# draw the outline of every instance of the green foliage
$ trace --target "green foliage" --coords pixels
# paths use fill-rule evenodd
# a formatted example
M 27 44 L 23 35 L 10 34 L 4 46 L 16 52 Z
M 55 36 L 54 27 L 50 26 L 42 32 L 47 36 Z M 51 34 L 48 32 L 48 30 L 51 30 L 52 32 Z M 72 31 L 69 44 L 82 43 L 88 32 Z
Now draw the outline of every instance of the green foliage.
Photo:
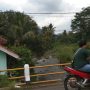
M 88 7 L 83 9 L 82 10 L 82 11 L 78 13 L 76 13 L 75 17 L 76 18 L 72 20 L 72 25 L 71 23 L 72 31 L 76 33 L 77 40 L 78 39 L 85 38 L 86 39 L 90 39 L 90 7 Z
M 88 18 L 86 18 L 90 16 L 90 7 L 88 7 L 84 9 L 79 13 L 76 13 L 75 17 L 72 21 L 72 26 L 71 24 L 72 30 L 73 31 L 68 32 L 67 33 L 65 29 L 64 32 L 60 34 L 55 36 L 54 34 L 55 28 L 52 24 L 45 26 L 40 29 L 35 21 L 29 16 L 19 12 L 11 11 L 0 12 L 0 36 L 5 37 L 6 40 L 7 38 L 7 46 L 8 46 L 18 54 L 19 54 L 21 58 L 22 58 L 20 62 L 15 65 L 15 67 L 18 66 L 22 66 L 26 63 L 33 64 L 33 61 L 31 59 L 31 53 L 32 51 L 32 56 L 36 56 L 39 57 L 43 56 L 43 54 L 50 50 L 51 54 L 52 53 L 61 60 L 64 60 L 60 62 L 67 62 L 67 60 L 71 60 L 71 58 L 73 54 L 74 49 L 76 46 L 69 45 L 69 44 L 76 43 L 80 38 L 85 37 L 89 39 L 90 37 L 90 19 Z M 60 42 L 61 45 L 56 45 L 53 43 L 58 43 L 56 42 Z
M 12 51 L 16 52 L 20 56 L 21 59 L 20 60 L 14 60 L 11 58 L 11 60 L 10 60 L 10 57 L 8 62 L 9 63 L 8 66 L 12 65 L 10 68 L 12 67 L 12 68 L 24 67 L 25 64 L 29 64 L 30 66 L 34 66 L 34 62 L 32 61 L 32 54 L 31 54 L 31 50 L 24 46 L 18 46 L 17 48 L 16 46 L 12 46 L 12 47 L 10 47 Z M 15 76 L 20 76 L 23 75 L 23 70 L 21 70 L 18 72 L 18 71 L 11 71 L 12 74 Z M 32 68 L 31 71 L 29 72 L 34 73 L 34 70 Z M 10 62 L 12 60 L 16 62 L 13 62 L 14 63 Z M 11 63 L 12 63 L 12 64 Z
M 42 27 L 42 29 L 39 34 L 35 34 L 35 33 L 31 31 L 25 34 L 24 37 L 24 41 L 27 47 L 29 47 L 36 55 L 38 57 L 42 56 L 46 51 L 52 48 L 53 40 L 54 32 L 54 28 L 52 24 L 49 25 L 44 27 Z
M 50 24 L 47 26 L 42 27 L 42 29 L 41 31 L 37 24 L 30 16 L 26 15 L 23 13 L 12 11 L 6 11 L 4 12 L 0 12 L 0 36 L 2 36 L 6 38 L 7 40 L 7 45 L 12 46 L 24 46 L 24 45 L 32 50 L 33 54 L 35 54 L 35 55 L 40 57 L 41 56 L 49 49 L 52 47 L 53 38 L 54 32 L 54 28 L 52 24 Z
M 67 32 L 65 29 L 62 33 L 57 35 L 56 41 L 59 42 L 66 44 L 69 44 L 76 43 L 76 41 L 75 34 L 71 31 Z
M 20 57 L 21 58 L 18 62 L 20 66 L 24 66 L 22 65 L 29 63 L 27 64 L 33 65 L 34 64 L 31 59 L 32 55 L 31 52 L 32 51 L 24 46 L 20 46 L 16 47 L 17 46 L 13 46 L 11 47 L 10 47 L 12 51 L 16 52 Z
M 8 41 L 8 44 L 13 45 L 21 45 L 23 40 L 23 37 L 27 32 L 32 31 L 35 33 L 39 32 L 38 31 L 38 27 L 36 23 L 30 16 L 26 15 L 23 13 L 12 11 L 8 11 L 4 12 L 0 12 L 0 35 L 2 35 L 6 37 Z
M 35 32 L 29 31 L 31 32 L 26 33 L 24 37 L 24 42 L 28 48 L 30 48 L 35 56 L 40 56 L 43 54 L 42 43 L 40 37 L 40 35 L 33 33 Z M 37 55 L 35 55 L 35 54 L 36 54 Z
M 77 47 L 75 44 L 66 44 L 68 45 L 64 44 L 59 43 L 55 44 L 53 51 L 54 56 L 59 59 L 60 63 L 64 63 L 69 62 L 72 60 L 74 52 L 76 51 Z
M 5 75 L 0 75 L 0 88 L 5 87 L 12 86 L 10 85 L 14 82 L 13 81 L 9 81 L 7 76 Z
M 81 39 L 86 39 L 90 41 L 90 7 L 86 7 L 88 8 L 83 8 L 81 12 L 77 13 L 76 14 L 74 17 L 74 18 L 71 23 L 71 28 L 73 30 L 69 32 L 65 32 L 67 31 L 65 29 L 61 34 L 57 36 L 58 41 L 62 42 L 63 43 L 67 43 L 65 44 L 70 43 L 75 43 Z
M 54 28 L 52 24 L 50 24 L 47 26 L 42 27 L 41 38 L 43 44 L 42 45 L 42 46 L 44 50 L 45 51 L 46 51 L 52 48 L 52 47 L 54 40 Z

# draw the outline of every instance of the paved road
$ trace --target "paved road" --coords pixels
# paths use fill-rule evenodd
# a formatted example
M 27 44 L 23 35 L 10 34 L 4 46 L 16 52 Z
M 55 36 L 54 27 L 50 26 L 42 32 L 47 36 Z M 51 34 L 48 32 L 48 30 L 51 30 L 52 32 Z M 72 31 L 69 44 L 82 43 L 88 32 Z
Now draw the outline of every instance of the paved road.
M 59 84 L 61 85 L 57 84 L 56 85 L 44 86 L 32 88 L 32 90 L 64 90 L 64 89 L 63 85 Z
M 35 86 L 31 88 L 27 88 L 17 89 L 9 89 L 12 90 L 64 90 L 64 89 L 63 85 L 55 84 L 57 85 L 53 84 L 51 85 L 47 85 L 39 86 Z
M 32 90 L 65 90 L 63 86 L 56 85 L 56 86 L 43 87 L 31 89 Z M 90 88 L 83 88 L 85 89 L 81 89 L 84 90 L 90 90 Z M 74 89 L 73 89 L 71 90 L 76 90 Z
M 31 90 L 64 90 L 64 88 L 59 86 L 53 86 L 51 87 L 44 87 L 33 89 Z
M 13 89 L 16 90 L 65 90 L 63 86 L 63 84 L 50 84 L 52 85 L 48 85 L 38 86 L 34 86 L 33 88 L 29 88 L 17 89 Z M 85 89 L 81 89 L 84 90 L 90 90 L 90 88 L 83 88 Z M 76 90 L 74 89 L 72 89 L 72 90 Z M 11 89 L 10 88 L 10 90 L 11 90 Z M 71 90 L 71 89 L 70 89 L 70 90 Z
M 57 84 L 55 85 L 56 84 L 48 85 L 49 86 L 35 87 L 35 88 L 33 88 L 31 90 L 65 90 L 64 87 L 62 84 Z M 84 88 L 82 90 L 90 90 L 90 87 L 87 88 Z M 72 90 L 76 90 L 76 89 L 72 89 Z M 71 90 L 71 89 L 70 90 Z

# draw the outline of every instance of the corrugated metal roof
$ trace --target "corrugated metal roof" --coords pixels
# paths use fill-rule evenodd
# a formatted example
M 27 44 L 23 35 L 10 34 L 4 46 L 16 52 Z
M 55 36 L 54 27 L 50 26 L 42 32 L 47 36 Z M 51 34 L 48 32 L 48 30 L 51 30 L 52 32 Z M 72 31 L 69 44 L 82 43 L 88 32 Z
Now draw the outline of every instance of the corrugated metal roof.
M 18 55 L 12 51 L 3 46 L 0 45 L 0 51 L 2 51 L 7 54 L 17 59 L 20 59 L 19 55 Z

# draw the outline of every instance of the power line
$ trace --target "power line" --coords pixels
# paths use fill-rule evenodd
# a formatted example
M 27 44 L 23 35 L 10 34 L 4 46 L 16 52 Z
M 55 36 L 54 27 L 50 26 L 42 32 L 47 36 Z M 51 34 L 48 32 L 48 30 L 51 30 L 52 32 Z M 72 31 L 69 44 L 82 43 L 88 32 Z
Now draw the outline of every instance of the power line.
M 25 13 L 28 14 L 74 14 L 79 12 L 51 12 L 53 13 L 43 12 L 40 13 L 36 12 L 37 13 L 33 12 L 31 13 Z
M 43 16 L 43 14 L 41 17 L 54 17 L 58 18 L 63 17 L 75 17 L 73 16 L 55 16 L 57 15 L 51 16 L 47 15 Z M 40 17 L 39 15 L 35 15 L 35 17 Z M 32 17 L 34 17 L 33 14 Z M 30 14 L 29 13 L 29 15 L 30 15 Z
M 74 14 L 78 12 L 50 12 L 52 13 L 46 12 L 40 12 L 42 13 L 37 12 L 33 12 L 31 13 L 26 13 L 24 14 L 31 15 L 37 15 L 35 16 L 42 15 L 46 15 L 44 16 L 48 15 L 48 17 L 65 17 L 67 17 L 62 15 L 66 15 L 76 15 Z M 67 16 L 70 17 L 74 17 L 72 16 Z M 51 14 L 52 16 L 50 16 Z M 53 15 L 54 15 L 55 16 L 53 16 Z M 59 16 L 56 16 L 57 15 Z M 60 15 L 61 15 L 62 16 L 60 16 Z
M 75 14 L 80 12 L 30 12 L 32 13 L 29 12 L 25 13 L 27 12 L 22 12 L 22 13 L 36 15 L 34 14 L 39 15 L 44 15 L 49 14 L 47 15 L 51 14 L 49 15 L 54 14 L 52 15 L 58 14 L 56 15 L 63 14 Z M 0 12 L 6 12 L 1 10 L 0 10 Z
M 35 12 L 29 13 L 21 12 L 29 15 L 69 15 L 67 14 L 71 15 L 70 14 L 72 15 L 80 12 L 50 12 L 52 13 L 46 12 Z M 72 16 L 48 16 L 51 17 L 74 17 Z M 84 18 L 89 18 L 90 20 L 90 17 L 81 17 Z M 0 12 L 5 12 L 1 10 L 0 10 Z
M 24 12 L 25 14 L 74 14 L 79 12 L 30 12 L 32 13 L 28 12 L 29 13 Z M 0 10 L 0 12 L 6 12 L 1 10 Z M 22 12 L 22 13 L 23 13 L 23 12 Z

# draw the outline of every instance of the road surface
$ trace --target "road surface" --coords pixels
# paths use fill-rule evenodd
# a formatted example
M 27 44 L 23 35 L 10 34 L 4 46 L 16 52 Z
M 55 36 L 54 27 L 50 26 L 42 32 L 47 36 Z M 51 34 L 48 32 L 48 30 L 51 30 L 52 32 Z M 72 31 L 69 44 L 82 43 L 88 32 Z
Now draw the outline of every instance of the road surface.
M 28 88 L 16 89 L 9 89 L 12 90 L 65 90 L 63 84 L 47 84 L 49 85 L 36 86 L 31 87 L 33 88 Z M 84 88 L 81 90 L 90 90 L 90 86 L 89 88 Z M 74 89 L 72 89 L 72 90 L 76 90 Z M 70 89 L 70 90 L 71 90 L 71 89 Z
M 45 87 L 35 88 L 31 90 L 64 90 L 64 88 L 60 86 L 54 86 L 50 87 Z
M 32 88 L 31 90 L 64 90 L 64 88 L 62 84 L 52 84 L 50 85 L 37 87 Z
M 53 85 L 42 86 L 33 88 L 30 90 L 65 90 L 63 84 L 51 84 Z M 83 90 L 90 90 L 90 87 L 86 88 L 81 89 Z M 71 90 L 75 90 L 77 89 L 73 89 Z

